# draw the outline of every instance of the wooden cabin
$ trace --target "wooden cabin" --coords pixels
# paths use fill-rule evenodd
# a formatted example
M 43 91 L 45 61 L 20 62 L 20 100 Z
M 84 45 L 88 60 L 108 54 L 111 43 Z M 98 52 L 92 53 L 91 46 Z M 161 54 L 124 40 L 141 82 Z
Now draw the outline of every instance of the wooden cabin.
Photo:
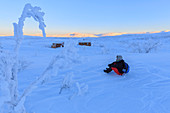
M 91 42 L 79 42 L 79 45 L 84 46 L 91 46 Z
M 60 43 L 53 43 L 51 47 L 51 48 L 55 48 L 64 47 L 64 42 Z

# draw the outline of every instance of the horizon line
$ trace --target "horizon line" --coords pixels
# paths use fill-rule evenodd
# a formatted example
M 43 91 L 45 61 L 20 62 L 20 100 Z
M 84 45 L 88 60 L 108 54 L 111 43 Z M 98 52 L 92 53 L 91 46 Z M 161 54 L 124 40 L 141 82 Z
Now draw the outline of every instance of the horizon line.
M 91 33 L 84 33 L 74 32 L 63 34 L 46 34 L 46 37 L 95 37 L 110 36 L 117 36 L 125 34 L 148 34 L 157 33 L 166 32 L 170 32 L 170 30 L 166 30 L 164 31 L 159 31 L 145 32 L 128 32 L 130 33 L 126 32 L 116 32 L 102 33 L 93 33 L 95 34 Z M 24 34 L 24 36 L 38 36 L 42 37 L 42 34 Z M 5 35 L 1 35 L 0 33 L 0 36 L 15 36 L 13 34 Z

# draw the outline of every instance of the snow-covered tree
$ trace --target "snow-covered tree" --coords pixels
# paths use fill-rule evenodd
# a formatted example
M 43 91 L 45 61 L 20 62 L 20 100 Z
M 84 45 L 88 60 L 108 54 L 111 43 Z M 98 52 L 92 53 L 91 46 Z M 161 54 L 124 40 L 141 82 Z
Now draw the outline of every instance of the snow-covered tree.
M 23 28 L 25 19 L 28 18 L 33 17 L 35 21 L 39 22 L 39 27 L 42 31 L 43 37 L 46 37 L 45 29 L 46 25 L 45 25 L 43 17 L 45 13 L 40 11 L 41 9 L 41 8 L 36 6 L 34 7 L 30 6 L 32 5 L 28 3 L 28 4 L 25 5 L 24 9 L 20 18 L 19 17 L 18 25 L 17 23 L 13 23 L 14 27 L 14 37 L 19 38 L 23 38 Z
M 35 21 L 39 22 L 39 27 L 42 31 L 43 37 L 46 37 L 45 29 L 46 25 L 45 26 L 43 17 L 45 13 L 43 12 L 41 12 L 41 8 L 39 7 L 32 7 L 31 4 L 26 4 L 23 11 L 21 16 L 19 19 L 18 23 L 13 23 L 14 29 L 14 36 L 16 40 L 16 43 L 13 54 L 9 53 L 8 54 L 3 51 L 1 51 L 0 62 L 0 67 L 1 65 L 0 72 L 0 82 L 1 80 L 0 87 L 0 91 L 3 91 L 2 95 L 0 95 L 1 98 L 2 96 L 0 103 L 0 112 L 5 113 L 26 113 L 24 105 L 25 98 L 27 93 L 31 88 L 28 88 L 20 98 L 18 95 L 18 82 L 17 77 L 19 69 L 19 62 L 18 57 L 19 53 L 19 49 L 23 39 L 23 28 L 25 19 L 28 18 L 33 17 Z M 6 96 L 3 96 L 4 95 Z

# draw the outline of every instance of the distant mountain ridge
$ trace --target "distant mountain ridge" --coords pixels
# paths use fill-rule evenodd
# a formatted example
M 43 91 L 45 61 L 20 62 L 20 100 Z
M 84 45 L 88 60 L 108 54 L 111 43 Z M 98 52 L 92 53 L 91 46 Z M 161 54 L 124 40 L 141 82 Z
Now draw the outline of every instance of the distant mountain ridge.
M 142 32 L 132 33 L 122 32 L 118 32 L 104 33 L 99 34 L 85 33 L 71 32 L 73 33 L 62 34 L 48 35 L 48 34 L 47 32 L 47 37 L 100 37 L 115 36 L 126 35 L 141 34 L 149 34 L 162 33 L 166 33 L 170 32 L 170 30 L 164 30 L 166 31 L 161 31 L 147 32 Z M 41 38 L 42 34 L 23 34 L 26 36 L 40 36 Z M 6 35 L 7 36 L 13 36 L 11 35 Z M 2 35 L 2 36 L 6 36 L 4 35 Z
M 117 36 L 127 34 L 148 34 L 161 33 L 170 32 L 170 30 L 164 30 L 166 31 L 161 31 L 147 32 L 141 32 L 133 33 L 119 32 L 106 33 L 100 34 L 96 34 L 84 33 L 80 33 L 76 32 L 64 34 L 50 35 L 48 36 L 51 37 L 98 37 L 113 36 Z

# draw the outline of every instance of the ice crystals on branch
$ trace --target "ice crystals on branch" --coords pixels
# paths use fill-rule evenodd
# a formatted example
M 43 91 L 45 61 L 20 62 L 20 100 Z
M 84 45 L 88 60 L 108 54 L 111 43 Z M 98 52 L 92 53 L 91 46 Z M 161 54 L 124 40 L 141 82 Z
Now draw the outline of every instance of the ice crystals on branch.
M 30 6 L 32 5 L 28 3 L 28 4 L 25 5 L 24 9 L 20 18 L 19 17 L 18 25 L 17 23 L 13 23 L 14 27 L 14 37 L 19 38 L 23 38 L 23 28 L 25 19 L 28 17 L 28 18 L 33 17 L 35 21 L 39 22 L 39 29 L 43 30 L 42 31 L 43 37 L 46 37 L 45 29 L 46 25 L 45 25 L 43 17 L 45 14 L 44 12 L 41 12 L 41 8 L 36 6 L 34 7 Z

